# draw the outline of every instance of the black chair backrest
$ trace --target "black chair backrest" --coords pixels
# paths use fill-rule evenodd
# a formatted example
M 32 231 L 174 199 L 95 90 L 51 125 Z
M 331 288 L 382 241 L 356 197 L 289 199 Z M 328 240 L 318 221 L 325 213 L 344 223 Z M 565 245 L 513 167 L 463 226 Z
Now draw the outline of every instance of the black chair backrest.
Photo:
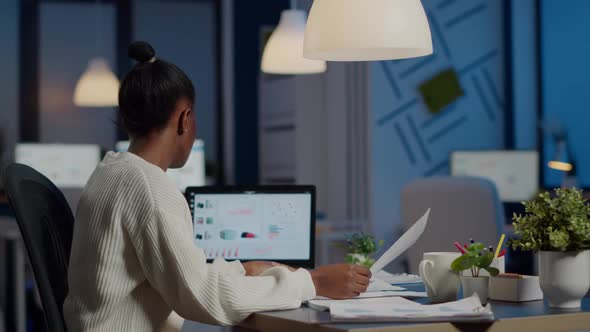
M 5 170 L 3 178 L 5 191 L 11 206 L 14 211 L 32 266 L 42 303 L 48 330 L 58 332 L 66 331 L 62 307 L 68 292 L 67 274 L 74 224 L 74 218 L 71 210 L 61 191 L 47 178 L 30 167 L 19 164 L 11 164 Z

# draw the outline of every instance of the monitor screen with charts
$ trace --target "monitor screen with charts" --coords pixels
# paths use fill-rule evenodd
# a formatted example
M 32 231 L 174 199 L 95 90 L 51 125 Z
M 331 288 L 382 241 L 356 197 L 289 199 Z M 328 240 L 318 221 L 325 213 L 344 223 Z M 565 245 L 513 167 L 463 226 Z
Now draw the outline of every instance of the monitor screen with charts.
M 205 163 L 204 144 L 202 140 L 195 140 L 191 153 L 185 165 L 179 169 L 168 169 L 167 173 L 175 182 L 180 190 L 184 192 L 187 187 L 198 186 L 204 186 L 206 182 L 205 175 Z M 129 146 L 129 141 L 120 141 L 116 143 L 115 150 L 117 152 L 124 152 L 128 150 Z
M 455 151 L 451 157 L 451 174 L 455 176 L 475 176 L 487 178 L 494 182 L 500 195 L 500 199 L 504 202 L 519 202 L 531 199 L 535 196 L 539 189 L 539 157 L 538 152 L 534 151 Z
M 22 143 L 15 146 L 15 162 L 27 165 L 38 171 L 52 181 L 57 187 L 64 188 L 83 188 L 100 161 L 101 155 L 101 151 L 100 146 L 96 145 L 70 144 L 46 144 Z
M 186 195 L 193 218 L 193 237 L 196 245 L 202 249 L 209 260 L 221 257 L 227 260 L 271 260 L 299 267 L 313 267 L 314 262 L 315 220 L 315 186 L 259 186 L 257 187 L 207 187 L 187 188 Z

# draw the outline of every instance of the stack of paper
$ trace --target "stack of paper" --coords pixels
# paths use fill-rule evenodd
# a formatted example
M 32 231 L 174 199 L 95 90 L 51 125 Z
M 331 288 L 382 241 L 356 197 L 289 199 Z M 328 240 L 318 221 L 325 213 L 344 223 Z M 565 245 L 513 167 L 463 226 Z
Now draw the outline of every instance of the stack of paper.
M 421 283 L 422 279 L 418 275 L 408 274 L 402 273 L 404 274 L 394 274 L 381 270 L 373 275 L 373 279 L 379 280 L 384 282 L 388 284 L 400 284 Z
M 357 298 L 345 300 L 334 300 L 329 298 L 323 297 L 317 297 L 312 300 L 308 301 L 307 304 L 310 308 L 321 311 L 330 310 L 332 304 L 337 303 L 349 303 L 353 304 L 358 302 L 364 299 L 376 299 L 392 297 L 419 298 L 427 297 L 426 292 L 405 291 L 386 291 L 366 292 L 361 294 Z
M 357 300 L 335 301 L 330 304 L 330 312 L 332 320 L 339 321 L 402 322 L 424 322 L 447 321 L 451 322 L 492 321 L 494 316 L 490 306 L 483 307 L 477 295 L 458 301 L 432 305 L 424 305 L 399 297 L 393 297 L 374 299 L 363 299 Z
M 390 291 L 396 291 L 405 290 L 402 287 L 393 285 L 380 279 L 372 278 L 366 292 Z

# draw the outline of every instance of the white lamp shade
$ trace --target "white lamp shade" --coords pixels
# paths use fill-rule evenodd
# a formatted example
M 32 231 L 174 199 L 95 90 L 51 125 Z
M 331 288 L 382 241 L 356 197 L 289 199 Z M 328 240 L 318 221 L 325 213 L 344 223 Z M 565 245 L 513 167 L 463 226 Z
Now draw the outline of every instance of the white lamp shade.
M 88 67 L 82 75 L 77 83 L 74 94 L 74 104 L 81 107 L 112 107 L 118 105 L 118 96 L 119 82 L 117 78 L 110 69 L 106 61 L 101 58 L 94 58 L 89 62 Z
M 417 57 L 432 54 L 433 50 L 431 34 L 426 15 L 420 0 L 314 0 L 309 16 L 305 33 L 304 57 L 311 59 L 317 59 L 333 61 L 365 61 L 388 60 Z
M 263 72 L 273 74 L 308 74 L 326 72 L 326 62 L 317 60 L 310 60 L 303 57 L 303 49 L 306 18 L 306 13 L 301 10 L 286 10 L 282 12 L 279 24 L 270 37 L 265 47 L 262 58 L 261 69 Z

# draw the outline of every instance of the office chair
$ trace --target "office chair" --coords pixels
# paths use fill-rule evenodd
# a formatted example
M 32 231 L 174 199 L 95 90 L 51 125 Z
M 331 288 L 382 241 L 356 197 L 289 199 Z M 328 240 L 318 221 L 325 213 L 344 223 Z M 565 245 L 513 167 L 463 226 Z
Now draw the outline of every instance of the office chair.
M 59 332 L 66 331 L 63 315 L 63 303 L 68 292 L 67 273 L 72 239 L 74 220 L 72 212 L 61 191 L 49 180 L 41 174 L 28 166 L 17 164 L 11 164 L 4 170 L 4 186 L 9 202 L 15 214 L 28 254 L 31 263 L 43 306 L 46 323 L 49 331 Z
M 471 238 L 486 245 L 496 246 L 504 224 L 504 210 L 495 186 L 492 182 L 484 178 L 468 177 L 430 177 L 416 180 L 406 185 L 403 189 L 401 195 L 401 204 L 402 226 L 406 230 L 431 207 L 431 212 L 426 229 L 419 240 L 405 254 L 408 271 L 417 275 L 418 266 L 424 252 L 440 251 L 445 252 L 455 252 L 454 241 L 465 243 Z

